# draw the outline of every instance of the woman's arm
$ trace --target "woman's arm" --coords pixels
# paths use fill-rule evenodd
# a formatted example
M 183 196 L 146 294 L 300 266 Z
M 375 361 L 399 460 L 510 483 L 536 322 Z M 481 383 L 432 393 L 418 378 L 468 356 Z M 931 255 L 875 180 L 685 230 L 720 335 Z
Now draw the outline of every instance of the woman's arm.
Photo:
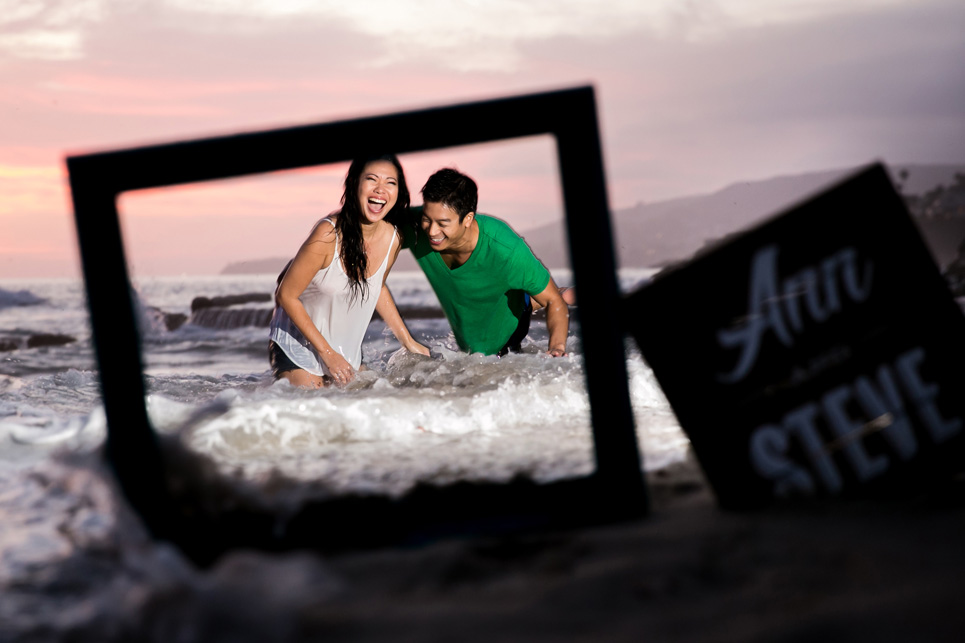
M 428 356 L 430 352 L 428 348 L 414 340 L 408 330 L 399 312 L 392 296 L 385 282 L 391 269 L 395 262 L 401 249 L 401 244 L 395 250 L 387 267 L 376 308 L 377 312 L 401 344 L 407 351 Z
M 337 383 L 342 385 L 354 379 L 354 370 L 344 357 L 333 349 L 312 321 L 299 298 L 318 271 L 328 267 L 334 259 L 335 249 L 335 231 L 330 222 L 322 222 L 315 227 L 309 237 L 302 245 L 276 290 L 275 296 L 277 304 L 282 307 L 296 327 L 315 349 Z

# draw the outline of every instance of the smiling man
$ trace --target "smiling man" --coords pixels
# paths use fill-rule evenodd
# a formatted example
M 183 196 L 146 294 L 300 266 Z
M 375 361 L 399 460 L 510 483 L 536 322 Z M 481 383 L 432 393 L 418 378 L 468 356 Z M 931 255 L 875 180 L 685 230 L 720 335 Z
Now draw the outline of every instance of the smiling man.
M 471 353 L 504 355 L 508 352 L 520 352 L 520 342 L 527 336 L 534 303 L 547 309 L 548 353 L 555 357 L 565 355 L 569 316 L 567 305 L 547 270 L 519 235 L 506 223 L 493 217 L 476 213 L 478 194 L 477 186 L 471 178 L 448 167 L 433 174 L 422 189 L 424 206 L 413 210 L 422 229 L 411 249 L 415 258 L 435 291 L 461 349 Z

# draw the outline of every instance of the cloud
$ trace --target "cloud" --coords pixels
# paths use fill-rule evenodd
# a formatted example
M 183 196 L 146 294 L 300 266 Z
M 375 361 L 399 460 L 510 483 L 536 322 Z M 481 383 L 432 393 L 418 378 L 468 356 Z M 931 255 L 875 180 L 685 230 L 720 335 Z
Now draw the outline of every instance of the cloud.
M 4 6 L 0 21 L 0 51 L 13 58 L 51 60 L 65 60 L 78 59 L 84 56 L 84 35 L 88 27 L 104 19 L 108 11 L 109 0 L 23 0 L 14 6 Z
M 87 151 L 391 112 L 591 83 L 596 87 L 611 204 L 615 207 L 716 189 L 737 180 L 849 166 L 880 158 L 894 162 L 961 162 L 965 128 L 965 81 L 959 68 L 965 56 L 965 5 L 958 0 L 763 0 L 549 1 L 304 2 L 256 0 L 19 0 L 0 16 L 0 163 L 15 174 L 16 210 L 67 212 L 63 180 L 34 166 L 61 167 L 64 150 Z M 514 201 L 530 212 L 556 187 L 541 187 L 516 198 L 510 193 L 534 184 L 544 152 L 475 162 L 461 151 L 451 159 L 485 175 L 488 199 L 499 197 L 499 215 Z M 285 209 L 297 209 L 296 190 L 286 187 Z M 414 183 L 430 168 L 413 163 Z
M 299 24 L 326 32 L 334 27 L 357 35 L 360 45 L 374 45 L 381 54 L 372 61 L 377 67 L 403 62 L 429 63 L 460 71 L 481 70 L 512 72 L 522 63 L 519 45 L 567 36 L 585 40 L 616 38 L 633 33 L 695 42 L 724 35 L 735 29 L 798 23 L 841 13 L 864 11 L 911 2 L 907 0 L 853 0 L 847 4 L 832 0 L 729 0 L 725 1 L 667 0 L 610 0 L 604 3 L 591 0 L 443 0 L 345 2 L 339 0 L 26 0 L 0 21 L 0 50 L 21 58 L 72 59 L 89 54 L 90 28 L 125 14 L 151 15 L 184 31 L 269 35 Z
M 965 57 L 965 6 L 951 2 L 931 2 L 918 5 L 897 5 L 859 15 L 830 14 L 800 23 L 735 28 L 728 36 L 698 42 L 629 36 L 591 44 L 568 38 L 526 47 L 526 58 L 537 71 L 565 67 L 592 80 L 598 89 L 608 175 L 614 204 L 621 205 L 716 189 L 736 180 L 762 178 L 778 174 L 847 167 L 881 159 L 897 162 L 961 162 L 965 128 L 965 79 L 959 70 Z
M 64 30 L 34 29 L 20 33 L 0 35 L 0 50 L 5 51 L 19 57 L 46 60 L 67 60 L 80 58 L 83 54 L 81 34 L 76 30 L 68 29 Z
M 56 96 L 71 103 L 75 113 L 120 114 L 144 116 L 195 117 L 217 116 L 225 113 L 226 107 L 217 107 L 211 104 L 211 99 L 222 97 L 235 98 L 246 95 L 271 92 L 277 89 L 277 84 L 269 81 L 199 81 L 99 75 L 80 73 L 60 76 L 41 83 L 40 87 L 46 96 Z

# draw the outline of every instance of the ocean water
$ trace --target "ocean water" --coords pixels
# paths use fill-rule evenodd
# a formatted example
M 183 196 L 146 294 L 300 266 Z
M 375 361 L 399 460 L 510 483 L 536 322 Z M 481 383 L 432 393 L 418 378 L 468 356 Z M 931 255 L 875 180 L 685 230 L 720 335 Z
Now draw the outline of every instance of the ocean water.
M 547 336 L 544 322 L 535 319 L 522 353 L 501 358 L 461 354 L 421 272 L 391 274 L 389 285 L 413 335 L 433 350 L 433 359 L 404 352 L 381 321 L 372 322 L 362 348 L 367 368 L 346 389 L 302 390 L 272 380 L 267 367 L 267 328 L 255 321 L 268 314 L 270 302 L 240 304 L 191 321 L 191 301 L 196 297 L 272 292 L 275 275 L 254 275 L 141 279 L 135 285 L 141 307 L 148 412 L 155 428 L 208 457 L 227 479 L 256 486 L 280 475 L 326 493 L 365 492 L 400 495 L 418 482 L 445 483 L 461 480 L 502 481 L 521 473 L 543 482 L 586 474 L 592 470 L 592 443 L 580 341 L 571 327 L 568 357 L 553 359 L 543 354 Z M 0 640 L 122 639 L 142 626 L 159 597 L 175 587 L 188 597 L 213 580 L 206 572 L 195 570 L 172 548 L 151 542 L 124 505 L 99 459 L 106 429 L 81 282 L 72 280 L 0 281 L 0 346 L 14 349 L 0 352 L 0 597 Z M 648 366 L 628 339 L 627 360 L 631 398 L 646 470 L 655 470 L 685 458 L 688 444 Z M 178 640 L 199 640 L 209 636 L 198 621 L 188 619 Z M 64 344 L 27 347 L 38 335 L 67 335 L 74 339 Z M 621 272 L 621 285 L 626 291 L 649 277 L 649 271 Z M 256 560 L 255 565 L 271 578 L 285 561 Z M 189 316 L 188 322 L 171 331 L 165 325 L 165 315 Z M 329 581 L 321 571 L 302 579 L 317 589 Z M 567 273 L 556 273 L 558 283 L 568 284 Z

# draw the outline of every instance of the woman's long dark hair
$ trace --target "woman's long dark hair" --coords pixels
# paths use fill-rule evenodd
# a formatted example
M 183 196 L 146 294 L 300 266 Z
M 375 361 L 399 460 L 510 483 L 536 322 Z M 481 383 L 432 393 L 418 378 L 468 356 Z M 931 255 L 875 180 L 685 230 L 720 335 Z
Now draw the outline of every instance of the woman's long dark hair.
M 368 296 L 368 286 L 365 276 L 367 268 L 367 258 L 364 251 L 361 222 L 363 215 L 359 204 L 358 191 L 362 174 L 367 164 L 374 161 L 386 161 L 392 163 L 398 174 L 397 202 L 386 215 L 385 220 L 400 229 L 405 235 L 412 224 L 409 212 L 410 198 L 403 170 L 396 156 L 392 154 L 385 154 L 357 158 L 353 161 L 346 175 L 340 209 L 335 224 L 336 231 L 339 236 L 340 250 L 340 258 L 344 271 L 349 279 L 353 301 L 359 298 L 363 300 Z

